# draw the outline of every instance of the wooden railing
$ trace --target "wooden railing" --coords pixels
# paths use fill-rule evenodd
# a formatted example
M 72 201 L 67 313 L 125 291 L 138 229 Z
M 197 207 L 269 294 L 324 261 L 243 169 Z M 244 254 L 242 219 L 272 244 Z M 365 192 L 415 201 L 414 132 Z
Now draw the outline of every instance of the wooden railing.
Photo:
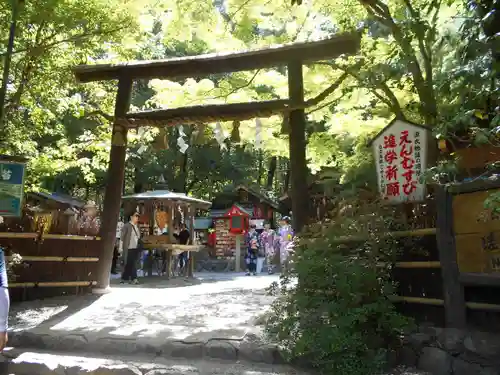
M 9 288 L 13 301 L 76 293 L 89 288 L 96 284 L 96 275 L 99 259 L 99 237 L 69 235 L 28 233 L 0 232 L 0 247 L 4 248 L 7 261 L 11 261 L 13 254 L 18 254 L 22 258 L 22 263 L 13 267 L 14 278 L 9 281 Z

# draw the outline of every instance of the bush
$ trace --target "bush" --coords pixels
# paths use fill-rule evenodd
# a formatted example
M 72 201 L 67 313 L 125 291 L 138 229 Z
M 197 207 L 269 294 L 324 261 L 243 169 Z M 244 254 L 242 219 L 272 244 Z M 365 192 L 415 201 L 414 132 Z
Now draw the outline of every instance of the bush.
M 386 368 L 387 350 L 398 344 L 404 331 L 411 328 L 412 322 L 396 312 L 390 298 L 394 293 L 394 286 L 390 279 L 390 266 L 395 258 L 397 246 L 396 241 L 383 235 L 397 227 L 394 214 L 388 207 L 382 212 L 377 202 L 361 206 L 355 201 L 348 201 L 339 212 L 338 221 L 313 225 L 308 228 L 297 242 L 292 260 L 292 266 L 272 288 L 272 292 L 278 294 L 266 323 L 266 330 L 270 339 L 279 341 L 288 359 L 303 364 L 312 365 L 324 374 L 355 375 L 373 374 Z M 351 234 L 359 236 L 357 241 L 344 242 L 340 237 Z

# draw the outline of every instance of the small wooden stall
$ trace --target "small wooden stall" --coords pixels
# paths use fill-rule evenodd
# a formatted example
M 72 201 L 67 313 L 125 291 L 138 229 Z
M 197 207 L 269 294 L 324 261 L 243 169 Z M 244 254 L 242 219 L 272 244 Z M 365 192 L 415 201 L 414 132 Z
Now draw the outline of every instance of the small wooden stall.
M 188 196 L 182 193 L 173 192 L 166 190 L 154 190 L 123 197 L 125 209 L 130 212 L 138 209 L 141 214 L 140 223 L 142 224 L 141 229 L 144 235 L 143 239 L 144 245 L 149 250 L 148 276 L 153 276 L 153 249 L 167 253 L 164 258 L 166 262 L 164 269 L 166 278 L 172 277 L 172 256 L 188 251 L 190 255 L 187 269 L 189 278 L 193 276 L 194 268 L 194 258 L 193 253 L 200 251 L 204 247 L 196 243 L 195 228 L 195 216 L 197 210 L 206 210 L 211 207 L 211 203 L 203 200 Z M 190 244 L 186 245 L 178 244 L 174 236 L 174 227 L 184 222 L 190 231 Z
M 209 244 L 209 237 L 211 230 L 213 227 L 213 222 L 212 218 L 207 216 L 208 217 L 196 217 L 195 220 L 194 226 L 196 236 L 198 243 L 202 244 L 206 246 Z
M 279 203 L 268 197 L 258 186 L 236 185 L 229 185 L 221 193 L 216 196 L 212 203 L 211 215 L 214 219 L 226 213 L 229 208 L 236 204 L 246 212 L 247 212 L 251 220 L 268 220 L 273 226 L 275 219 L 275 214 L 280 211 L 280 207 Z
M 67 218 L 64 214 L 69 209 L 74 217 L 77 209 L 84 208 L 84 203 L 74 199 L 65 200 L 57 195 L 40 193 L 24 195 L 24 161 L 20 158 L 0 156 L 0 247 L 6 255 L 10 297 L 12 301 L 29 300 L 88 291 L 96 282 L 96 273 L 100 256 L 99 249 L 100 238 L 86 233 L 79 235 L 70 235 L 68 228 L 70 214 Z
M 215 225 L 216 237 L 215 246 L 216 250 L 215 254 L 218 259 L 235 259 L 235 270 L 238 272 L 240 268 L 241 258 L 241 248 L 243 235 L 248 229 L 251 216 L 251 213 L 239 206 L 235 204 L 223 214 L 215 219 Z
M 232 185 L 225 188 L 213 201 L 213 208 L 210 213 L 214 223 L 215 235 L 215 257 L 219 260 L 225 259 L 230 261 L 235 260 L 235 270 L 238 271 L 241 267 L 241 249 L 244 244 L 243 235 L 248 229 L 251 224 L 255 224 L 259 230 L 265 221 L 269 221 L 273 227 L 275 219 L 275 214 L 279 211 L 280 207 L 278 203 L 271 199 L 257 187 L 252 187 L 244 185 Z
M 334 207 L 334 201 L 338 194 L 338 190 L 341 185 L 339 181 L 339 173 L 332 168 L 321 168 L 323 169 L 314 175 L 310 175 L 308 187 L 311 207 L 310 208 L 310 217 L 317 221 L 321 221 L 329 217 Z M 291 192 L 285 191 L 283 195 L 278 199 L 280 206 L 280 212 L 289 216 L 291 216 L 292 204 Z
M 58 193 L 30 192 L 26 194 L 26 204 L 33 213 L 35 223 L 41 223 L 42 221 L 46 223 L 45 232 L 55 234 L 78 234 L 79 230 L 77 221 L 77 217 L 84 209 L 86 203 L 69 195 Z

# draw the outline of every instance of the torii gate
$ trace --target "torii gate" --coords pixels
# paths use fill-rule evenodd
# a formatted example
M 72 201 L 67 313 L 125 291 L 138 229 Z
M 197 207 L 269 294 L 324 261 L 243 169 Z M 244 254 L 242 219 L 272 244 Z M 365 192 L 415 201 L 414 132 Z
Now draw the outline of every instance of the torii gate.
M 326 40 L 306 43 L 294 43 L 271 48 L 235 53 L 213 54 L 153 61 L 143 61 L 115 64 L 81 65 L 74 68 L 74 73 L 78 81 L 85 83 L 95 81 L 118 80 L 118 90 L 116 99 L 108 175 L 105 193 L 101 232 L 101 252 L 96 286 L 103 291 L 109 286 L 109 280 L 117 222 L 119 214 L 125 167 L 125 161 L 128 129 L 143 126 L 161 126 L 179 124 L 209 123 L 219 121 L 245 120 L 285 113 L 289 115 L 290 132 L 289 137 L 291 172 L 291 191 L 293 220 L 295 231 L 300 231 L 308 220 L 309 205 L 307 182 L 306 144 L 305 127 L 306 123 L 304 108 L 316 102 L 304 101 L 304 95 L 302 67 L 304 63 L 334 58 L 344 54 L 353 54 L 358 51 L 360 44 L 360 34 L 342 34 Z M 274 67 L 286 65 L 288 72 L 289 99 L 260 102 L 185 107 L 174 109 L 143 111 L 129 113 L 130 101 L 133 81 L 139 79 L 177 79 Z M 316 98 L 321 99 L 334 91 L 340 82 L 332 85 Z

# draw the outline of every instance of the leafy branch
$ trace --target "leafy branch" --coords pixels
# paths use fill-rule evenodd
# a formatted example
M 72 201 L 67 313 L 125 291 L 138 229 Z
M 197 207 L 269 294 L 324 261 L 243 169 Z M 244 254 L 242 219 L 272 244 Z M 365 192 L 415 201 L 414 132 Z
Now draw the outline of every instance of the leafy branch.
M 50 41 L 54 38 L 59 34 L 56 32 L 45 38 L 39 43 L 35 44 L 31 46 L 13 51 L 13 55 L 24 53 L 33 54 L 39 56 L 48 50 L 66 43 L 73 43 L 88 39 L 94 37 L 98 36 L 111 35 L 127 29 L 128 26 L 119 26 L 121 27 L 113 28 L 108 30 L 104 29 L 100 29 L 93 31 L 74 35 L 58 40 Z M 0 57 L 4 57 L 7 52 L 0 52 Z M 39 28 L 42 26 L 44 25 L 42 23 Z
M 430 55 L 427 54 L 427 50 L 423 42 L 418 43 L 424 53 L 422 56 L 426 70 L 429 74 L 424 78 L 416 53 L 411 43 L 411 39 L 394 20 L 388 6 L 379 0 L 359 0 L 365 9 L 370 16 L 381 24 L 387 27 L 391 32 L 396 42 L 399 46 L 408 61 L 408 68 L 413 78 L 414 85 L 422 104 L 421 112 L 428 125 L 434 125 L 437 118 L 437 104 L 432 84 L 432 71 Z
M 333 62 L 319 62 L 320 65 L 327 65 L 335 69 L 344 71 L 345 73 L 366 86 L 372 93 L 376 97 L 390 108 L 397 118 L 401 119 L 405 118 L 402 108 L 397 98 L 385 81 L 381 81 L 374 77 L 373 73 L 369 73 L 369 77 L 368 80 L 362 77 L 359 73 L 359 69 L 361 62 L 359 62 L 355 65 L 350 67 L 337 64 Z M 383 93 L 381 94 L 378 90 L 379 90 Z

